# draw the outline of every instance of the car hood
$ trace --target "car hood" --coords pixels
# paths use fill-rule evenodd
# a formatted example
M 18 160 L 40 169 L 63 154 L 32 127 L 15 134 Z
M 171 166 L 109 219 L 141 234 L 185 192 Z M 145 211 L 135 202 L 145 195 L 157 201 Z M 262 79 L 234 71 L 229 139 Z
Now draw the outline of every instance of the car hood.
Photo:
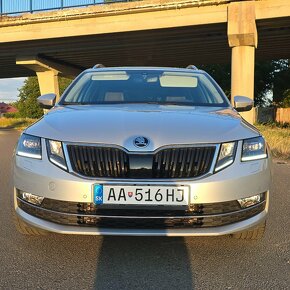
M 162 146 L 176 144 L 217 143 L 243 139 L 257 136 L 259 133 L 254 127 L 247 123 L 233 110 L 229 108 L 223 109 L 215 107 L 197 107 L 166 105 L 141 104 L 137 105 L 113 105 L 93 106 L 89 105 L 69 106 L 60 106 L 56 107 L 50 111 L 41 119 L 26 130 L 26 133 L 50 139 L 68 142 L 96 143 L 105 144 L 113 144 L 121 146 L 131 151 L 143 150 L 152 151 Z M 149 144 L 147 148 L 139 149 L 134 146 L 133 141 L 137 136 L 142 136 L 148 138 Z

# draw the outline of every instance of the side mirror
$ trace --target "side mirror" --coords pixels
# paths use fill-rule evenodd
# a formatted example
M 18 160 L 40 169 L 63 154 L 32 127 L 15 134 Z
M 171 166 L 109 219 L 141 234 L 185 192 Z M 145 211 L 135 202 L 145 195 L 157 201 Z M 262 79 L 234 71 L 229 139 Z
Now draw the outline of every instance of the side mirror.
M 56 95 L 52 93 L 50 94 L 46 94 L 41 96 L 37 98 L 38 103 L 39 103 L 41 108 L 47 109 L 51 109 L 55 104 L 56 100 Z
M 234 99 L 234 108 L 239 112 L 250 111 L 252 108 L 254 103 L 253 100 L 247 97 L 243 96 L 235 96 Z

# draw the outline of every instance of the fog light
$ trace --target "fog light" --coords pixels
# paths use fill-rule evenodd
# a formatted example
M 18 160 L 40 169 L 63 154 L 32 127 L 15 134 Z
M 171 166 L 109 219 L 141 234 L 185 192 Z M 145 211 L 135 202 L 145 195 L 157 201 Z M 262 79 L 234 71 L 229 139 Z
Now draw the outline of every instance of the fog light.
M 32 204 L 37 205 L 41 205 L 42 201 L 43 201 L 44 197 L 39 196 L 29 193 L 25 192 L 21 192 L 21 195 L 22 199 Z
M 239 199 L 238 201 L 242 209 L 243 208 L 247 208 L 251 206 L 255 205 L 261 202 L 262 200 L 263 202 L 262 194 L 257 194 L 259 195 L 255 195 L 250 197 Z

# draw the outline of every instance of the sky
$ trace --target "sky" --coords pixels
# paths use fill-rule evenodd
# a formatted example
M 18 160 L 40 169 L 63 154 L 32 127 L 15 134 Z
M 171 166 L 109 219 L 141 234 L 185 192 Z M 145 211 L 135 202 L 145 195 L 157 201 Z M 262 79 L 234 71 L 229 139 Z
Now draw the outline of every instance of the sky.
M 25 79 L 26 78 L 11 78 L 7 79 L 0 79 L 0 102 L 6 102 L 6 103 L 15 101 L 16 99 L 17 101 L 18 92 L 19 94 L 18 89 L 21 88 Z

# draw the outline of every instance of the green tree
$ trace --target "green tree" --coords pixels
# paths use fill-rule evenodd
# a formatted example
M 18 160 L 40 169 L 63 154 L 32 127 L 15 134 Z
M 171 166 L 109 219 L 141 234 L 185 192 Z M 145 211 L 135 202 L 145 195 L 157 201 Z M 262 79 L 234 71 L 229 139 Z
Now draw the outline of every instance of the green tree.
M 284 93 L 284 97 L 283 101 L 279 104 L 279 107 L 290 108 L 290 89 L 286 90 Z
M 40 96 L 40 91 L 37 78 L 35 77 L 29 77 L 24 81 L 24 85 L 19 89 L 19 100 L 16 104 L 16 106 L 19 111 L 19 113 L 20 117 L 39 118 L 43 115 L 43 111 L 38 104 L 36 99 Z
M 265 106 L 273 104 L 280 106 L 288 106 L 290 95 L 290 73 L 289 60 L 283 60 L 269 61 L 260 61 L 256 62 L 255 67 L 254 97 L 256 107 L 257 106 Z M 199 67 L 208 72 L 214 78 L 224 91 L 229 98 L 231 91 L 231 68 L 230 64 L 213 64 L 209 65 L 203 65 Z M 273 91 L 273 102 L 269 97 Z
M 229 64 L 211 64 L 209 65 L 203 65 L 199 66 L 199 69 L 205 70 L 207 72 L 211 75 L 223 90 L 228 98 L 230 97 L 231 91 L 231 65 Z
M 254 93 L 254 97 L 255 105 L 261 107 L 269 105 L 272 101 L 268 98 L 273 88 L 273 79 L 275 67 L 275 65 L 273 61 L 264 61 L 262 62 L 256 62 L 255 67 Z
M 72 81 L 72 79 L 70 79 L 63 77 L 59 77 L 59 85 L 60 95 L 62 95 L 65 90 Z
M 273 103 L 275 106 L 284 107 L 290 107 L 290 73 L 289 60 L 282 60 L 278 62 L 277 61 L 273 77 Z
M 37 77 L 29 77 L 24 81 L 24 85 L 19 89 L 19 101 L 17 101 L 15 105 L 19 111 L 19 116 L 22 117 L 35 118 L 39 118 L 43 115 L 43 111 L 40 107 L 37 102 L 37 99 L 40 95 L 40 91 L 38 82 Z M 60 93 L 61 95 L 66 88 L 69 84 L 70 84 L 71 80 L 66 78 L 59 78 L 59 83 Z

